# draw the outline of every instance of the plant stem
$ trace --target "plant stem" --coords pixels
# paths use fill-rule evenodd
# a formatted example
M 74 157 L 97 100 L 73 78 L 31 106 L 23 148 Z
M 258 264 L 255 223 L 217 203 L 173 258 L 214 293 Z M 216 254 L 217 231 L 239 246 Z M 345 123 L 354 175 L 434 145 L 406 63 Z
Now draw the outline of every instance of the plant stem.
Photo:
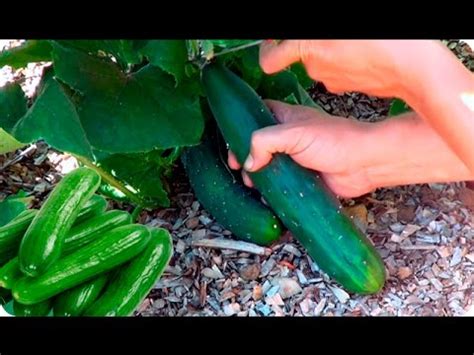
M 233 52 L 244 49 L 261 44 L 264 41 L 262 40 L 258 40 L 256 41 L 242 45 L 227 49 L 223 50 L 216 54 L 214 54 L 214 57 Z
M 98 167 L 93 164 L 87 159 L 79 156 L 75 156 L 76 159 L 83 164 L 99 173 L 104 181 L 109 184 L 116 188 L 129 198 L 132 202 L 138 205 L 142 205 L 142 201 L 136 196 L 127 189 L 121 184 L 110 174 L 106 171 Z
M 139 206 L 136 206 L 131 215 L 132 217 L 132 221 L 135 222 L 136 222 L 140 214 L 143 210 L 143 207 Z

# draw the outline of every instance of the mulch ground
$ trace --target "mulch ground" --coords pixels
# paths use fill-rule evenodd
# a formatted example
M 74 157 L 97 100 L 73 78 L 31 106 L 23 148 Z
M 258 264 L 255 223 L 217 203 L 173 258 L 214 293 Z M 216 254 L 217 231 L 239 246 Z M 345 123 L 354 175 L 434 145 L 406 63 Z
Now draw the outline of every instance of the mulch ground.
M 361 198 L 344 200 L 344 206 L 373 242 L 383 258 L 387 269 L 388 279 L 382 292 L 373 296 L 360 296 L 349 294 L 328 278 L 308 256 L 299 243 L 287 232 L 278 243 L 267 249 L 239 241 L 217 223 L 200 205 L 193 195 L 182 169 L 178 164 L 172 183 L 173 189 L 171 208 L 142 212 L 140 223 L 160 226 L 171 231 L 174 240 L 175 252 L 168 268 L 137 312 L 137 316 L 374 316 L 394 315 L 441 316 L 464 315 L 471 306 L 474 275 L 474 219 L 474 191 L 466 187 L 465 183 L 412 185 L 378 190 Z M 0 156 L 0 200 L 21 189 L 35 196 L 34 206 L 38 207 L 61 176 L 75 166 L 76 160 L 53 150 L 41 141 L 13 153 Z M 329 113 L 371 121 L 382 119 L 388 113 L 389 101 L 353 93 L 334 95 L 327 93 L 322 85 L 315 85 L 310 94 Z M 0 69 L 0 84 L 23 77 L 24 90 L 31 97 L 41 66 L 33 66 L 23 70 L 13 71 L 6 68 Z M 468 46 L 458 41 L 449 41 L 448 45 L 470 70 L 474 70 L 474 55 Z M 131 210 L 131 206 L 114 203 L 114 207 Z

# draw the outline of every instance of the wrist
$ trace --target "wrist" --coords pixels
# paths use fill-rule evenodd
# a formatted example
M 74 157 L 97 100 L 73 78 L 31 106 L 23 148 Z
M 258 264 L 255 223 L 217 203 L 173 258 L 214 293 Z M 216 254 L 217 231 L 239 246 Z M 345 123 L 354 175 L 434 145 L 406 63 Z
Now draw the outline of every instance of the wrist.
M 440 70 L 443 66 L 439 64 L 450 53 L 446 51 L 442 44 L 436 41 L 431 40 L 429 41 L 409 41 L 409 45 L 404 45 L 400 52 L 393 55 L 396 59 L 395 72 L 396 79 L 400 84 L 396 91 L 397 97 L 403 100 L 412 108 L 419 107 L 421 102 L 432 96 L 431 92 L 436 91 L 440 84 L 436 79 L 438 77 Z
M 414 113 L 409 113 L 399 117 L 374 124 L 372 129 L 367 132 L 366 138 L 362 143 L 365 147 L 365 159 L 362 169 L 371 188 L 385 187 L 421 183 L 440 183 L 470 180 L 474 179 L 474 177 L 458 157 L 453 153 L 442 139 L 438 136 L 434 130 Z

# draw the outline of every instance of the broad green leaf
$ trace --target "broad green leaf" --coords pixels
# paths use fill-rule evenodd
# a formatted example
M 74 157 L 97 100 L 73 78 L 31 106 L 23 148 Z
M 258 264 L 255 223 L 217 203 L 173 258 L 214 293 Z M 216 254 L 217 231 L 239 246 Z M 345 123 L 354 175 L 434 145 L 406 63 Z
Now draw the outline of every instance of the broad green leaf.
M 285 101 L 291 99 L 299 104 L 312 107 L 317 109 L 322 110 L 314 101 L 300 83 L 296 75 L 292 71 L 286 70 L 276 74 L 270 75 L 264 75 L 258 91 L 264 98 Z
M 112 55 L 119 63 L 122 67 L 126 67 L 129 64 L 138 64 L 143 60 L 140 52 L 138 49 L 147 41 L 137 40 L 116 40 L 58 40 L 57 42 L 64 46 L 75 48 L 83 51 L 97 55 L 100 51 Z
M 258 47 L 252 47 L 242 51 L 241 62 L 241 70 L 243 79 L 251 86 L 254 88 L 257 88 L 264 74 L 259 64 L 259 52 Z
M 11 152 L 24 146 L 25 144 L 20 142 L 11 135 L 10 133 L 17 121 L 26 113 L 27 107 L 27 103 L 26 98 L 19 84 L 15 83 L 9 83 L 0 89 L 0 154 Z
M 0 52 L 0 68 L 6 65 L 8 65 L 16 69 L 22 67 L 26 67 L 28 63 L 35 62 L 51 61 L 51 46 L 48 40 L 27 40 L 22 45 Z
M 154 65 L 147 65 L 134 74 L 124 75 L 115 64 L 76 50 L 55 45 L 53 55 L 56 77 L 84 95 L 77 110 L 88 139 L 94 148 L 111 153 L 137 153 L 150 151 L 154 149 L 165 149 L 174 147 L 198 144 L 204 127 L 198 100 L 199 82 L 187 82 L 176 87 L 173 77 Z
M 23 91 L 18 83 L 7 83 L 6 85 L 0 88 L 0 127 L 6 131 L 10 133 L 17 122 L 21 117 L 23 117 L 27 110 L 27 100 Z
M 23 142 L 31 142 L 43 139 L 50 145 L 59 150 L 86 157 L 92 157 L 89 143 L 83 129 L 74 103 L 59 82 L 50 76 L 44 84 L 43 88 L 35 102 L 25 115 L 16 124 L 12 131 L 12 135 L 17 139 Z
M 406 112 L 411 111 L 411 108 L 403 101 L 397 98 L 395 99 L 393 99 L 390 105 L 389 114 L 389 116 L 395 116 Z
M 170 202 L 165 191 L 161 178 L 169 167 L 165 164 L 166 158 L 162 157 L 163 151 L 158 150 L 147 153 L 129 154 L 115 154 L 103 159 L 96 164 L 99 168 L 106 171 L 115 178 L 120 183 L 122 195 L 125 188 L 127 190 L 126 197 L 131 197 L 131 200 L 137 204 L 144 207 L 168 207 Z
M 140 49 L 141 53 L 146 56 L 151 64 L 160 68 L 166 72 L 174 76 L 176 83 L 180 82 L 185 73 L 185 65 L 187 61 L 187 52 L 185 40 L 151 40 L 146 43 L 146 45 Z
M 0 154 L 4 154 L 10 152 L 12 152 L 26 145 L 18 141 L 12 136 L 0 128 Z
M 28 208 L 32 200 L 32 197 L 28 197 L 24 191 L 21 190 L 14 195 L 9 196 L 0 202 L 0 226 L 6 225 L 8 223 Z
M 304 89 L 308 89 L 309 88 L 313 85 L 314 81 L 314 80 L 309 77 L 305 68 L 302 63 L 295 63 L 290 67 L 290 71 L 293 72 L 296 76 L 299 82 Z

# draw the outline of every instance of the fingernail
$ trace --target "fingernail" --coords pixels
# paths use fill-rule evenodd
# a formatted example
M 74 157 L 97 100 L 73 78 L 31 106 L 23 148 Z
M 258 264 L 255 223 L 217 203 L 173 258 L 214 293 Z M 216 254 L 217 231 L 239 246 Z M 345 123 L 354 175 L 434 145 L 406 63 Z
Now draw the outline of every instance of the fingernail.
M 244 169 L 248 171 L 250 171 L 254 163 L 253 157 L 249 154 L 244 164 Z

